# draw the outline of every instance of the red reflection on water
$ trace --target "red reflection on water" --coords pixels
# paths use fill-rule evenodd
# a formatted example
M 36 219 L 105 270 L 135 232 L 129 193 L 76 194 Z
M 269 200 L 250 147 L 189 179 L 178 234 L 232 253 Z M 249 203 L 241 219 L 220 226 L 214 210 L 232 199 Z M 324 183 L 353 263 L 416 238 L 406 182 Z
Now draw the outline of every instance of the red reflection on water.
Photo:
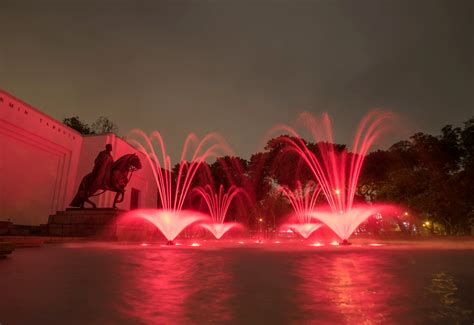
M 384 262 L 372 254 L 363 252 L 359 253 L 335 254 L 327 253 L 317 258 L 313 255 L 303 259 L 295 269 L 299 278 L 305 279 L 301 284 L 299 289 L 302 294 L 299 303 L 302 310 L 302 318 L 309 317 L 314 320 L 320 318 L 329 323 L 362 324 L 379 324 L 393 321 L 393 315 L 398 314 L 397 307 L 393 302 L 400 294 L 400 289 L 391 272 L 384 272 Z
M 135 251 L 129 256 L 129 260 L 120 270 L 123 280 L 120 296 L 122 300 L 118 306 L 119 312 L 136 319 L 141 323 L 153 324 L 210 323 L 229 321 L 232 317 L 232 306 L 227 301 L 233 297 L 230 287 L 232 280 L 232 273 L 224 269 L 228 263 L 224 255 L 214 256 L 210 258 L 203 256 L 196 258 L 194 249 L 167 248 L 141 250 L 142 255 Z

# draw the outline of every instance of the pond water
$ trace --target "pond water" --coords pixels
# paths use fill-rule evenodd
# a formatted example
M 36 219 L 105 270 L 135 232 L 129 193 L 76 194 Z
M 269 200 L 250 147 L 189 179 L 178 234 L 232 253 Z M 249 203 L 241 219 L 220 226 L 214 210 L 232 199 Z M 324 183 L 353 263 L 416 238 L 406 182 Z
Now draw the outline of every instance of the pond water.
M 323 247 L 272 245 L 204 245 L 200 247 L 172 247 L 90 243 L 80 244 L 48 245 L 40 248 L 18 249 L 8 258 L 0 259 L 0 321 L 1 325 L 18 324 L 200 324 L 216 323 L 247 324 L 380 324 L 449 323 L 472 324 L 474 320 L 474 249 L 443 249 L 413 248 L 402 246 Z

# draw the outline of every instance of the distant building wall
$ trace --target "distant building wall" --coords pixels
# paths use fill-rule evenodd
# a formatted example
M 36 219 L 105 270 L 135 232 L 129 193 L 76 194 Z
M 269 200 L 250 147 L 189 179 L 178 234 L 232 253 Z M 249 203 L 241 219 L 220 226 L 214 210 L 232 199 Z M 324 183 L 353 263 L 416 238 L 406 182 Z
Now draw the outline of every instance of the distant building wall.
M 74 192 L 74 181 L 76 177 L 82 138 L 79 133 L 5 92 L 0 91 L 0 220 L 10 220 L 17 224 L 38 224 L 47 222 L 49 214 L 66 207 Z
M 113 134 L 84 137 L 77 132 L 0 89 L 0 221 L 9 220 L 16 224 L 34 225 L 47 223 L 49 215 L 68 207 L 83 177 L 92 170 L 97 154 L 102 151 L 107 143 L 111 143 L 113 147 L 112 153 L 114 160 L 127 153 L 137 153 L 141 159 L 143 168 L 135 173 L 127 187 L 124 201 L 117 206 L 123 209 L 129 209 L 131 204 L 131 193 L 133 187 L 138 207 L 154 208 L 157 204 L 157 191 L 150 167 L 145 157 L 125 141 Z M 112 205 L 115 193 L 108 192 L 93 199 L 99 207 L 108 207 Z

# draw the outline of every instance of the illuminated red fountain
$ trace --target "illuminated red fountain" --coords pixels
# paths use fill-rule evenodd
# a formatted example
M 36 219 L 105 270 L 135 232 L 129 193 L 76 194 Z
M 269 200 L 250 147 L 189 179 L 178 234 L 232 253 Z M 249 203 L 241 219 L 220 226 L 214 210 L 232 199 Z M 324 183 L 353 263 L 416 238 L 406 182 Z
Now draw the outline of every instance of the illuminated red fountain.
M 226 232 L 235 227 L 240 227 L 240 223 L 230 222 L 224 223 L 228 210 L 232 201 L 238 194 L 242 192 L 237 186 L 232 186 L 225 192 L 222 183 L 219 187 L 219 191 L 217 194 L 209 184 L 204 187 L 195 189 L 202 197 L 206 203 L 211 217 L 212 223 L 204 223 L 200 225 L 209 231 L 219 240 Z
M 307 165 L 315 179 L 320 185 L 329 205 L 329 209 L 325 212 L 318 209 L 311 213 L 312 217 L 323 222 L 333 230 L 341 239 L 343 244 L 348 244 L 347 240 L 358 226 L 370 216 L 389 206 L 362 205 L 354 206 L 354 199 L 356 192 L 358 180 L 365 157 L 376 139 L 387 129 L 388 123 L 395 117 L 391 113 L 379 111 L 372 111 L 362 119 L 358 127 L 351 152 L 344 150 L 339 150 L 334 145 L 331 120 L 327 114 L 323 114 L 322 119 L 318 120 L 312 115 L 308 113 L 301 114 L 299 120 L 307 128 L 317 146 L 316 150 L 310 150 L 306 143 L 294 129 L 285 125 L 275 128 L 288 133 L 291 137 L 282 137 L 288 143 L 291 151 L 296 152 Z
M 223 139 L 217 133 L 210 133 L 200 140 L 192 133 L 186 138 L 181 155 L 179 166 L 177 171 L 173 176 L 171 161 L 170 157 L 167 153 L 163 139 L 160 133 L 154 130 L 149 137 L 141 130 L 135 129 L 130 132 L 128 141 L 145 155 L 151 167 L 155 179 L 162 208 L 154 210 L 134 210 L 128 213 L 128 216 L 144 218 L 154 224 L 163 234 L 168 240 L 168 244 L 173 244 L 173 240 L 177 237 L 182 230 L 194 222 L 206 220 L 205 216 L 197 212 L 183 209 L 184 204 L 193 180 L 201 165 L 208 158 L 222 152 L 228 152 L 229 150 Z M 190 148 L 194 148 L 188 162 L 186 159 Z M 155 149 L 156 144 L 159 148 L 158 155 Z
M 287 223 L 282 226 L 283 229 L 289 229 L 300 234 L 303 238 L 307 239 L 313 232 L 320 228 L 322 224 L 312 222 L 312 216 L 315 210 L 318 197 L 321 192 L 321 188 L 311 181 L 309 182 L 303 187 L 299 181 L 297 183 L 297 188 L 293 191 L 287 187 L 281 187 L 280 190 L 288 199 L 294 211 L 294 217 L 299 223 Z
M 128 213 L 129 216 L 140 217 L 148 221 L 157 227 L 168 240 L 168 244 L 172 244 L 174 239 L 181 233 L 181 231 L 191 224 L 198 222 L 207 221 L 207 216 L 198 212 L 189 210 L 182 210 L 178 212 L 170 210 L 154 209 L 140 209 L 138 210 L 134 210 Z

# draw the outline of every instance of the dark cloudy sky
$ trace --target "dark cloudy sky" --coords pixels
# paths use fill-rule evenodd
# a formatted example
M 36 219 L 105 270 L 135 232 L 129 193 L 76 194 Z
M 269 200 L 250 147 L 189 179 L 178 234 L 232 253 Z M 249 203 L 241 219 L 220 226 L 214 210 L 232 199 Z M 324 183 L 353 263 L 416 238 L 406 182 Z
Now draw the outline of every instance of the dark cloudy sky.
M 252 1 L 247 0 L 183 1 L 88 1 L 0 0 L 0 87 L 58 119 L 77 114 L 90 123 L 99 115 L 108 116 L 118 124 L 122 135 L 135 126 L 148 131 L 156 129 L 163 133 L 169 146 L 179 148 L 187 132 L 194 131 L 200 134 L 210 131 L 221 132 L 240 155 L 246 156 L 255 151 L 266 131 L 274 124 L 293 121 L 299 111 L 306 110 L 318 114 L 327 110 L 334 119 L 337 141 L 348 142 L 359 119 L 371 108 L 387 108 L 401 115 L 410 130 L 436 133 L 446 123 L 458 124 L 474 115 L 474 1 L 407 0 L 403 1 L 378 0 Z

